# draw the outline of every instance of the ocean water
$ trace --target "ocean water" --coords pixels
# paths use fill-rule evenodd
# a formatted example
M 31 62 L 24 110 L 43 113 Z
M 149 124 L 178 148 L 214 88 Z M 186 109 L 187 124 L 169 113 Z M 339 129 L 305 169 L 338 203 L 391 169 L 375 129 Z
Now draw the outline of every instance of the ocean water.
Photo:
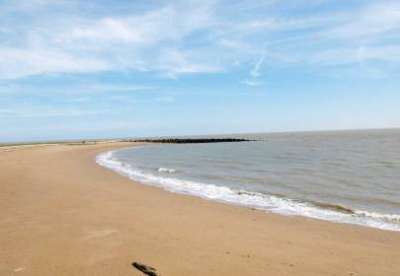
M 212 200 L 245 206 L 286 215 L 297 215 L 343 223 L 349 223 L 389 230 L 400 231 L 400 130 L 367 130 L 359 131 L 315 132 L 241 135 L 236 137 L 244 137 L 258 140 L 253 142 L 198 144 L 155 144 L 113 151 L 100 154 L 97 158 L 98 163 L 144 184 L 157 186 L 173 192 L 188 194 Z

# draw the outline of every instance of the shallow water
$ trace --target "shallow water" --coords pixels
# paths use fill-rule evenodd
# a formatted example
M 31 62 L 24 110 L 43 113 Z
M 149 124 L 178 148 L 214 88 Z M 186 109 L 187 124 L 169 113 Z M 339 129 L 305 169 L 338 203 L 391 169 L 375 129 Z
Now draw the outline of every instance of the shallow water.
M 174 192 L 196 195 L 204 198 L 252 207 L 288 215 L 299 215 L 339 222 L 357 224 L 391 230 L 400 231 L 400 130 L 370 130 L 365 131 L 312 132 L 300 133 L 262 134 L 243 135 L 237 136 L 259 140 L 255 142 L 199 144 L 172 144 L 152 145 L 109 152 L 98 156 L 98 163 L 147 184 L 159 186 Z

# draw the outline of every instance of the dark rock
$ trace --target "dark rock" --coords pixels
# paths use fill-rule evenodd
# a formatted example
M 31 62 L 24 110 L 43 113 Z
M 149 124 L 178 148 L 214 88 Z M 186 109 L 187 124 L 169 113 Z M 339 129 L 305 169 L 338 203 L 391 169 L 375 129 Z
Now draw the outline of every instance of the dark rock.
M 161 143 L 180 144 L 201 143 L 211 143 L 232 142 L 244 142 L 255 141 L 253 140 L 246 139 L 240 138 L 165 138 L 163 139 L 148 139 L 130 140 L 127 141 L 131 142 L 138 142 L 157 143 Z
M 138 262 L 134 262 L 133 261 L 132 266 L 140 271 L 145 274 L 151 276 L 160 276 L 157 272 L 155 268 L 148 266 Z

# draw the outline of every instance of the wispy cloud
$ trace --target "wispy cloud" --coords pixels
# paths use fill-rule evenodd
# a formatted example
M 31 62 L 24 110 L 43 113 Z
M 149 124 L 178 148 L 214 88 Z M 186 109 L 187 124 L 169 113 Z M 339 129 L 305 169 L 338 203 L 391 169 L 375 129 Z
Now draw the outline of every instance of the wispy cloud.
M 30 75 L 56 73 L 77 73 L 96 72 L 106 70 L 127 70 L 159 71 L 174 75 L 189 73 L 213 72 L 218 71 L 218 66 L 205 62 L 197 61 L 186 51 L 182 47 L 185 37 L 212 24 L 211 2 L 202 4 L 193 2 L 188 4 L 176 4 L 163 5 L 157 9 L 138 14 L 121 16 L 112 14 L 102 17 L 96 14 L 85 17 L 79 14 L 71 16 L 67 14 L 65 19 L 58 19 L 53 17 L 50 11 L 39 20 L 32 21 L 33 26 L 22 29 L 18 36 L 3 34 L 9 42 L 0 47 L 0 78 L 17 78 Z M 11 30 L 21 27 L 5 20 L 5 29 Z M 186 13 L 180 13 L 181 9 L 186 9 Z
M 17 79 L 32 75 L 42 75 L 58 73 L 94 73 L 104 71 L 132 71 L 147 72 L 172 78 L 188 74 L 227 72 L 238 64 L 246 64 L 258 58 L 249 77 L 248 83 L 260 82 L 260 69 L 267 56 L 269 65 L 290 66 L 297 63 L 307 66 L 338 66 L 357 62 L 362 58 L 364 62 L 377 60 L 397 65 L 399 52 L 400 4 L 396 1 L 375 1 L 354 2 L 341 9 L 329 1 L 282 1 L 245 1 L 233 4 L 225 1 L 183 1 L 161 2 L 156 5 L 149 3 L 129 3 L 123 13 L 104 3 L 89 4 L 79 1 L 56 1 L 35 0 L 34 4 L 24 1 L 12 1 L 0 4 L 0 79 Z M 269 52 L 259 59 L 267 45 Z M 308 7 L 313 8 L 313 12 L 306 11 Z M 360 48 L 365 49 L 360 56 Z
M 400 3 L 397 1 L 379 1 L 369 5 L 355 12 L 353 17 L 348 17 L 343 24 L 336 26 L 325 32 L 325 36 L 335 39 L 349 39 L 354 40 L 365 39 L 365 41 L 381 40 L 388 35 L 398 35 L 398 31 L 400 27 Z
M 250 72 L 251 77 L 256 78 L 260 77 L 261 73 L 260 74 L 260 69 L 264 62 L 265 58 L 265 54 L 263 54 L 255 64 L 253 68 Z
M 129 94 L 132 92 L 138 93 L 143 92 L 154 92 L 159 90 L 159 87 L 155 85 L 148 85 L 128 83 L 106 82 L 90 81 L 86 81 L 82 82 L 64 83 L 62 85 L 57 82 L 53 85 L 42 83 L 39 86 L 35 83 L 28 83 L 24 84 L 18 83 L 11 83 L 0 85 L 0 95 L 5 95 L 27 93 L 35 94 L 36 96 L 45 95 L 76 95 L 81 97 L 101 94 L 107 92 L 111 92 Z
M 148 91 L 157 90 L 158 88 L 157 86 L 139 85 L 128 85 L 108 84 L 95 84 L 93 85 L 89 85 L 83 86 L 79 89 L 84 90 L 96 92 L 102 91 L 108 92 L 106 91 L 114 92 L 131 92 L 144 91 Z
M 82 55 L 74 55 L 67 52 L 37 47 L 33 47 L 31 48 L 0 48 L 0 78 L 15 79 L 31 75 L 49 74 L 56 73 L 85 73 L 105 70 L 109 67 L 106 61 L 99 59 L 81 56 Z
M 265 59 L 265 54 L 263 53 L 256 62 L 250 71 L 249 74 L 248 78 L 241 82 L 249 86 L 259 86 L 263 85 L 263 82 L 258 79 L 262 76 L 261 69 Z

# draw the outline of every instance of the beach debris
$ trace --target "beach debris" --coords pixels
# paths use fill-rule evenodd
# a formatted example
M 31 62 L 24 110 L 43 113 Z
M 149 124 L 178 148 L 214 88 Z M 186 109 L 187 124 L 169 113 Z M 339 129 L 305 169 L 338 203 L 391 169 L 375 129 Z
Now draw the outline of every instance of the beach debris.
M 140 271 L 145 274 L 151 276 L 160 276 L 160 274 L 158 274 L 156 269 L 150 266 L 137 262 L 133 262 L 132 265 L 132 266 Z

